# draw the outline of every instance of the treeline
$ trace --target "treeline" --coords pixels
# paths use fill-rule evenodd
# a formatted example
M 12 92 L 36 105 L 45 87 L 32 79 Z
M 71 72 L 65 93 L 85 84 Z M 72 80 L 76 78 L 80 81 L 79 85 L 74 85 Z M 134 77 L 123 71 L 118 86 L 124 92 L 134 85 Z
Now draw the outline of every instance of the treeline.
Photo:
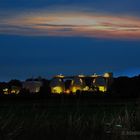
M 74 98 L 85 97 L 104 98 L 136 98 L 140 97 L 140 75 L 131 78 L 127 77 L 122 77 L 114 78 L 112 85 L 110 85 L 107 92 L 96 91 L 92 92 L 82 91 L 77 91 L 76 94 L 71 94 L 73 93 L 68 94 L 64 93 L 60 94 L 52 94 L 51 91 L 50 84 L 50 80 L 42 79 L 41 80 L 43 84 L 40 89 L 39 93 L 30 93 L 29 90 L 23 88 L 22 86 L 22 82 L 18 80 L 12 80 L 9 82 L 1 82 L 0 85 L 0 98 L 41 98 L 62 97 L 70 97 Z M 16 88 L 19 88 L 19 93 L 17 94 L 14 93 L 13 88 L 14 87 L 16 91 Z M 3 90 L 8 90 L 12 93 L 9 94 L 4 94 L 5 91 Z M 8 91 L 6 92 L 8 93 Z
M 124 98 L 126 97 L 131 98 L 135 98 L 140 97 L 140 75 L 130 78 L 128 77 L 122 77 L 114 78 L 114 81 L 110 88 L 108 92 L 111 93 L 112 96 L 116 97 L 120 97 Z

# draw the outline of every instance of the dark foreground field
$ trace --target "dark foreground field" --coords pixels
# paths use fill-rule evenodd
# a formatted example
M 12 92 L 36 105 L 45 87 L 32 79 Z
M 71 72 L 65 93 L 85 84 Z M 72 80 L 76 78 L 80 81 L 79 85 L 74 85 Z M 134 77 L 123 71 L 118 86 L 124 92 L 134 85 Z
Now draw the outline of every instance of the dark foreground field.
M 36 140 L 54 140 L 58 139 L 63 140 L 63 139 L 68 140 L 80 139 L 81 140 L 102 140 L 106 139 L 111 140 L 130 140 L 128 139 L 135 140 L 140 140 L 140 105 L 138 100 L 133 99 L 133 100 L 129 99 L 121 100 L 104 99 L 106 100 L 100 99 L 76 99 L 54 98 L 49 99 L 45 99 L 23 100 L 11 100 L 13 101 L 8 100 L 0 101 L 0 140 L 25 140 L 29 139 Z

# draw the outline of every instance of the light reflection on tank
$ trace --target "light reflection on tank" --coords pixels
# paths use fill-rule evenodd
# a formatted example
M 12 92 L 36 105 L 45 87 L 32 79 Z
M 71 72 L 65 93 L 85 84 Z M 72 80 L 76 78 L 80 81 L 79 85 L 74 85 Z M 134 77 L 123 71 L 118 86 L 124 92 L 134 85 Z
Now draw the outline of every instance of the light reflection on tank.
M 83 89 L 87 86 L 86 85 L 83 79 L 82 78 L 77 76 L 78 77 L 74 77 L 71 83 L 71 87 L 70 88 L 71 92 L 75 93 L 79 90 L 80 91 L 85 90 Z
M 63 80 L 60 78 L 56 78 L 52 79 L 52 80 L 50 84 L 52 94 L 53 93 L 60 94 L 64 92 L 65 88 L 65 86 Z
M 94 85 L 95 89 L 99 89 L 98 90 L 103 92 L 107 91 L 107 87 L 106 80 L 104 77 L 100 76 L 96 77 L 93 81 L 93 87 Z

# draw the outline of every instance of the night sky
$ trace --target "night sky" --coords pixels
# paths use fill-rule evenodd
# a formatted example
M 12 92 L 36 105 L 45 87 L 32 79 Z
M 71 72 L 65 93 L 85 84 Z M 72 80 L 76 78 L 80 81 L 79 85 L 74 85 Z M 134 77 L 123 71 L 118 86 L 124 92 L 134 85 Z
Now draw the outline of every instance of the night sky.
M 57 74 L 72 75 L 81 74 L 85 74 L 89 75 L 94 73 L 101 74 L 105 72 L 113 72 L 115 76 L 120 76 L 124 75 L 128 76 L 132 76 L 140 74 L 140 0 L 64 0 L 0 0 L 0 81 L 7 81 L 11 79 L 17 79 L 24 80 L 27 78 L 41 76 L 46 78 L 50 78 Z

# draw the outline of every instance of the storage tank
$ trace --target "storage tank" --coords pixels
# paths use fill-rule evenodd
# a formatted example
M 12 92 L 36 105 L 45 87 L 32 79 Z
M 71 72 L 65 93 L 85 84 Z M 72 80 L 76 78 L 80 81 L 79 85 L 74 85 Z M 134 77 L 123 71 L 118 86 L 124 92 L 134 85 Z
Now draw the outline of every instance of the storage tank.
M 81 77 L 75 76 L 77 77 L 74 77 L 71 83 L 71 85 L 70 89 L 73 93 L 77 93 L 75 92 L 79 90 L 80 91 L 84 90 L 84 89 L 86 86 L 85 82 Z
M 39 92 L 41 87 L 42 87 L 43 83 L 40 81 L 27 81 L 23 82 L 23 83 L 22 87 L 27 90 L 31 93 L 38 93 Z
M 101 76 L 99 76 L 95 77 L 95 79 L 93 81 L 93 86 L 96 88 L 98 88 L 98 90 L 103 92 L 107 91 L 107 86 L 106 79 L 105 78 Z
M 61 94 L 59 93 L 64 93 L 65 87 L 65 85 L 62 78 L 56 77 L 52 79 L 50 83 L 51 91 L 52 93 Z
M 107 87 L 108 88 L 111 86 L 114 80 L 113 75 L 113 73 L 109 72 L 104 74 L 104 78 L 106 79 Z

